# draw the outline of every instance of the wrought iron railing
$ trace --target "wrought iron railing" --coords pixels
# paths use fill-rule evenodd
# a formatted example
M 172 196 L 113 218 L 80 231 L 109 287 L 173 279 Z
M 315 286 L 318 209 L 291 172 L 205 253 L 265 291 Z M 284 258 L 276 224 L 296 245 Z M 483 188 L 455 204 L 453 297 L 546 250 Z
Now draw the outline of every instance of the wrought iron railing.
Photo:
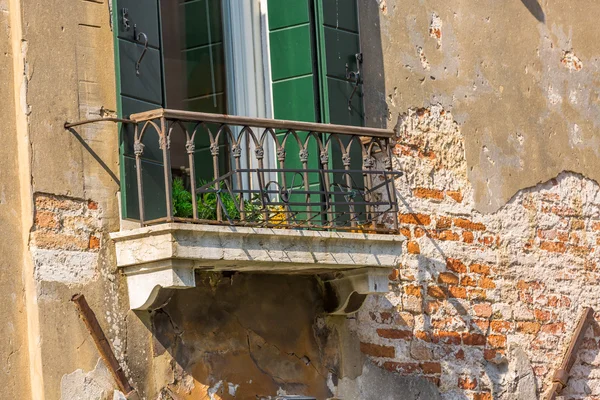
M 392 170 L 392 130 L 310 123 L 159 109 L 131 115 L 130 120 L 134 124 L 132 150 L 135 161 L 136 188 L 141 226 L 174 221 L 228 225 L 302 229 L 343 230 L 366 232 L 396 232 L 398 208 L 393 181 L 401 174 Z M 159 195 L 164 201 L 163 216 L 150 219 L 147 210 L 148 197 L 158 195 L 145 190 L 149 182 L 165 191 Z M 162 165 L 161 184 L 157 186 L 143 169 Z M 144 163 L 145 154 L 149 149 L 158 160 L 153 164 Z

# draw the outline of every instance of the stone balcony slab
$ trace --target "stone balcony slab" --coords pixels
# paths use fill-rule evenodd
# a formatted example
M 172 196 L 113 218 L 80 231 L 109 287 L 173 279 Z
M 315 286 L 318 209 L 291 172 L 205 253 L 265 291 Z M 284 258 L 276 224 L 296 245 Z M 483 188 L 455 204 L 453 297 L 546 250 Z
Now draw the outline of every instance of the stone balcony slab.
M 194 270 L 282 273 L 325 274 L 333 279 L 349 279 L 345 275 L 352 271 L 352 280 L 360 292 L 375 293 L 387 291 L 387 275 L 391 269 L 397 266 L 401 257 L 403 236 L 359 233 L 242 227 L 177 223 L 166 223 L 157 225 L 123 231 L 111 234 L 116 249 L 117 265 L 127 277 L 129 289 L 130 305 L 131 309 L 147 309 L 158 308 L 165 304 L 173 290 L 196 286 Z M 339 298 L 340 307 L 348 301 Z M 344 291 L 353 291 L 344 284 Z

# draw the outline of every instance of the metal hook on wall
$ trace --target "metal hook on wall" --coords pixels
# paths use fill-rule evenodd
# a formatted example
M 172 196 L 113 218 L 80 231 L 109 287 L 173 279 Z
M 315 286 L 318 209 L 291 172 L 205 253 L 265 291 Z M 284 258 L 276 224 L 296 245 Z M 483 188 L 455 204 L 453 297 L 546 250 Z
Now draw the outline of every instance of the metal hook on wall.
M 142 36 L 144 40 L 144 48 L 136 64 L 135 69 L 136 67 L 136 75 L 140 76 L 140 66 L 141 62 L 145 55 L 148 49 L 148 38 L 146 34 L 142 32 L 141 32 L 137 35 L 136 40 L 140 43 Z
M 346 79 L 350 82 L 354 83 L 353 90 L 348 100 L 348 110 L 351 111 L 352 109 L 352 100 L 357 90 L 359 85 L 362 84 L 361 69 L 361 65 L 363 60 L 362 53 L 355 54 L 356 61 L 357 71 L 350 71 L 348 63 L 346 63 Z

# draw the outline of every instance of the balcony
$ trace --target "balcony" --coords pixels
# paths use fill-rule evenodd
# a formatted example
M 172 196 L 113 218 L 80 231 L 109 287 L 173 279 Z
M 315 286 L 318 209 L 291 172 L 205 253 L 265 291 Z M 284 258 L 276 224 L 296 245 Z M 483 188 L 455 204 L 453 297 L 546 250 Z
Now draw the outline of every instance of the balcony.
M 332 313 L 347 313 L 356 311 L 368 293 L 387 292 L 387 274 L 399 261 L 402 237 L 398 235 L 398 210 L 394 186 L 400 173 L 392 170 L 393 130 L 274 120 L 159 109 L 131 115 L 128 128 L 131 133 L 124 141 L 125 152 L 132 154 L 125 164 L 128 215 L 136 217 L 135 222 L 127 221 L 121 231 L 111 235 L 116 247 L 117 263 L 127 277 L 131 309 L 149 309 L 162 307 L 176 289 L 195 286 L 195 270 L 319 274 L 331 295 L 328 307 Z

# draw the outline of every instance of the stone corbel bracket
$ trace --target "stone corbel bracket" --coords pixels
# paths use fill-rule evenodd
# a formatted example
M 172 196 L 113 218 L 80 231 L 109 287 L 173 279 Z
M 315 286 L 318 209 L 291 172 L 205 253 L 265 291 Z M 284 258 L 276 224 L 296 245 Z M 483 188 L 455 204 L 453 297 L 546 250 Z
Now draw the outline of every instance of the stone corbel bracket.
M 324 279 L 325 293 L 325 311 L 330 314 L 339 315 L 347 315 L 357 312 L 363 304 L 368 294 L 381 294 L 389 292 L 389 275 L 392 269 L 382 268 L 364 268 L 336 273 L 335 276 L 329 279 Z
M 331 232 L 186 224 L 180 223 L 168 223 L 159 225 L 123 231 L 111 234 L 116 249 L 117 265 L 126 276 L 129 294 L 130 308 L 136 310 L 150 310 L 160 308 L 168 302 L 175 290 L 195 287 L 195 270 L 275 273 L 314 274 L 325 276 L 324 281 L 329 312 L 340 314 L 356 312 L 369 293 L 384 293 L 388 291 L 387 275 L 400 263 L 403 236 L 338 232 Z

